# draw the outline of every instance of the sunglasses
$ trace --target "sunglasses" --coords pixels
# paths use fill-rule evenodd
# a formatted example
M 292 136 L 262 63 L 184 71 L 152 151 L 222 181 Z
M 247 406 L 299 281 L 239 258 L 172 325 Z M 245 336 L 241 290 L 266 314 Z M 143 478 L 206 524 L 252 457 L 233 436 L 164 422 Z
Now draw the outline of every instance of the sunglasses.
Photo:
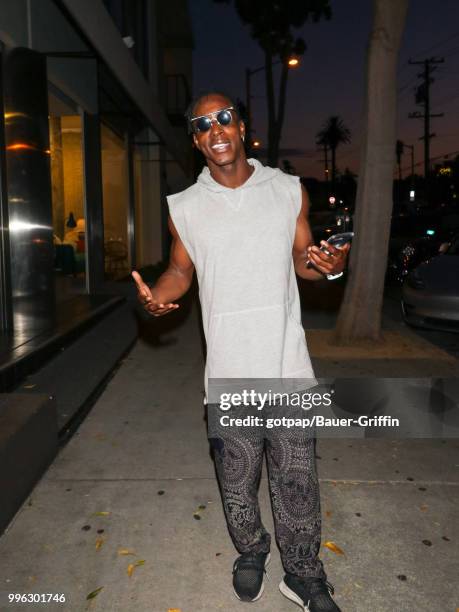
M 206 115 L 195 117 L 190 120 L 191 130 L 193 133 L 206 132 L 210 129 L 213 123 L 216 122 L 222 126 L 227 126 L 231 124 L 233 120 L 233 116 L 231 112 L 235 110 L 233 106 L 223 109 Z

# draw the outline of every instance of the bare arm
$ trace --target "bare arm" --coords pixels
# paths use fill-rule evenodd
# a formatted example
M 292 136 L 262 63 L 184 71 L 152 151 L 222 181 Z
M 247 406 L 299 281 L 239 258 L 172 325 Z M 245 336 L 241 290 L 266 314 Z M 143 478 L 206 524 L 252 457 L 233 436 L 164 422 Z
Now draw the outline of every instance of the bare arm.
M 343 271 L 349 249 L 349 244 L 341 249 L 336 248 L 323 241 L 321 242 L 327 245 L 327 250 L 332 254 L 328 255 L 314 245 L 312 234 L 308 219 L 310 204 L 307 192 L 302 185 L 302 204 L 300 212 L 297 219 L 296 230 L 292 253 L 296 272 L 301 278 L 309 280 L 316 280 L 323 279 L 325 274 L 337 274 Z M 310 268 L 306 267 L 309 261 L 314 264 L 314 268 Z
M 168 222 L 173 239 L 171 246 L 170 257 L 168 267 L 151 289 L 143 281 L 140 275 L 135 270 L 132 274 L 137 286 L 139 300 L 147 311 L 155 316 L 160 316 L 178 308 L 180 306 L 174 302 L 184 295 L 190 287 L 192 282 L 194 270 L 194 265 L 179 236 L 170 216 Z

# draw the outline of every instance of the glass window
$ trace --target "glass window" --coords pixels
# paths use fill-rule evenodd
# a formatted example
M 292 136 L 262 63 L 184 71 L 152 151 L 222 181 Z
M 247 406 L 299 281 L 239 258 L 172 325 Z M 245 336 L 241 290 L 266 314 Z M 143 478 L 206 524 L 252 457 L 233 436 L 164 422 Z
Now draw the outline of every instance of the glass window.
M 102 164 L 103 196 L 104 235 L 105 261 L 105 274 L 107 279 L 118 279 L 129 275 L 130 261 L 128 245 L 128 206 L 129 200 L 128 177 L 128 155 L 125 141 L 105 125 L 101 125 Z
M 61 301 L 74 295 L 86 292 L 86 271 L 85 216 L 82 143 L 82 123 L 80 115 L 74 110 L 54 96 L 50 96 L 49 119 L 53 221 L 55 259 L 54 263 L 56 291 L 56 300 Z
M 167 220 L 168 212 L 167 203 L 161 191 L 161 180 L 160 147 L 157 143 L 159 138 L 152 130 L 146 129 L 136 135 L 136 140 L 142 144 L 134 143 L 133 152 L 135 209 L 136 230 L 135 234 L 136 256 L 136 266 L 139 268 L 156 264 L 162 260 L 163 239 L 162 234 L 164 230 L 166 237 L 170 235 L 167 226 Z M 167 258 L 170 252 L 167 248 Z

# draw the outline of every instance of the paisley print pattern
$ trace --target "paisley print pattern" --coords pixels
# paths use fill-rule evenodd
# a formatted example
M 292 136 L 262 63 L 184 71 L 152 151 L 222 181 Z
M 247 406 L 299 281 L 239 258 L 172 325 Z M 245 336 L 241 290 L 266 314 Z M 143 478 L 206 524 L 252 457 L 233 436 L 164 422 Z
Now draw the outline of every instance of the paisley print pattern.
M 285 571 L 301 577 L 317 577 L 326 578 L 322 563 L 318 557 L 321 533 L 320 500 L 315 458 L 314 439 L 301 431 L 276 428 L 262 432 L 253 429 L 230 431 L 226 428 L 210 439 L 229 532 L 239 553 L 250 552 L 266 552 L 270 549 L 271 537 L 262 524 L 258 499 L 258 491 L 264 451 L 267 457 L 270 493 L 275 526 L 276 537 Z

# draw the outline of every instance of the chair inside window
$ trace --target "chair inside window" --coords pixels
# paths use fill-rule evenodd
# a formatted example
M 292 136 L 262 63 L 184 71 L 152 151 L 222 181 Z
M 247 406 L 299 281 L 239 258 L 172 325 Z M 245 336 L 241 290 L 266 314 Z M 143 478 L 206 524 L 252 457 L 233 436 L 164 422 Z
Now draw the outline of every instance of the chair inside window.
M 104 246 L 105 250 L 106 268 L 106 272 L 115 278 L 118 278 L 128 273 L 128 252 L 127 245 L 121 240 L 108 240 Z

